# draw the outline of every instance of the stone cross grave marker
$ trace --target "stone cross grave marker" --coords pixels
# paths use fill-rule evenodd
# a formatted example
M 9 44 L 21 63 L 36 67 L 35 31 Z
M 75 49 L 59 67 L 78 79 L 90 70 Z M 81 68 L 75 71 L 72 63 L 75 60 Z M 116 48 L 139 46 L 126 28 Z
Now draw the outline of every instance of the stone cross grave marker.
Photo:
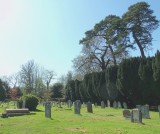
M 51 103 L 50 102 L 46 102 L 45 105 L 45 117 L 47 118 L 51 118 Z
M 76 100 L 74 103 L 74 113 L 76 114 L 80 114 L 81 104 L 80 100 Z
M 105 108 L 105 104 L 104 101 L 101 101 L 101 108 Z
M 127 106 L 127 103 L 125 102 L 123 102 L 123 108 L 125 109 L 129 108 Z
M 87 110 L 89 113 L 93 113 L 92 104 L 93 103 L 89 102 L 87 104 Z
M 124 111 L 123 109 L 123 117 L 125 117 L 125 119 L 130 119 L 131 117 L 131 112 L 130 111 L 125 109 Z
M 131 122 L 136 123 L 142 123 L 142 112 L 138 109 L 133 109 L 131 113 Z
M 111 101 L 107 100 L 107 106 L 110 107 L 110 102 Z

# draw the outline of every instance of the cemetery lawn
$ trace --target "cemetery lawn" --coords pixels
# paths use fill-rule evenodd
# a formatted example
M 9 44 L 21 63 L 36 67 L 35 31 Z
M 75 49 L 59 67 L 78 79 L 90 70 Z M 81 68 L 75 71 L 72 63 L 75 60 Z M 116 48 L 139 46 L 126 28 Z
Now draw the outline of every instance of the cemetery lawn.
M 51 119 L 47 118 L 45 118 L 44 111 L 44 107 L 41 105 L 37 107 L 39 111 L 38 111 L 33 115 L 16 116 L 7 118 L 0 118 L 0 134 L 60 134 L 58 133 L 65 134 L 70 134 L 74 133 L 79 134 L 87 133 L 92 134 L 156 134 L 160 133 L 160 120 L 158 112 L 150 112 L 151 119 L 144 119 L 142 120 L 143 124 L 131 123 L 131 121 L 123 118 L 122 113 L 123 109 L 118 109 L 108 108 L 102 109 L 99 107 L 93 107 L 93 113 L 87 113 L 86 107 L 82 107 L 81 111 L 81 115 L 78 115 L 74 114 L 73 106 L 72 109 L 67 109 L 64 105 L 63 108 L 52 107 L 52 117 Z M 0 107 L 0 108 L 0 113 L 4 112 L 2 107 Z

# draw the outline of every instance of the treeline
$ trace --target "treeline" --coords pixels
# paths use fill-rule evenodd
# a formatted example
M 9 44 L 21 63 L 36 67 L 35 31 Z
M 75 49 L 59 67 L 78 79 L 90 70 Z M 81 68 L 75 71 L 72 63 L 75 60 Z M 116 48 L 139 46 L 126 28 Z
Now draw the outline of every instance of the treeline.
M 92 101 L 94 104 L 95 102 L 99 103 L 103 100 L 104 101 L 110 100 L 112 103 L 114 100 L 119 101 L 126 101 L 131 108 L 137 104 L 143 104 L 156 105 L 160 104 L 160 53 L 158 50 L 154 57 L 150 57 L 146 58 L 136 57 L 128 59 L 124 59 L 120 64 L 116 66 L 112 66 L 108 67 L 105 71 L 97 72 L 90 73 L 85 75 L 83 80 L 82 81 L 74 80 L 69 81 L 66 85 L 66 99 L 69 99 L 73 101 L 77 100 L 77 99 L 82 101 L 83 102 Z

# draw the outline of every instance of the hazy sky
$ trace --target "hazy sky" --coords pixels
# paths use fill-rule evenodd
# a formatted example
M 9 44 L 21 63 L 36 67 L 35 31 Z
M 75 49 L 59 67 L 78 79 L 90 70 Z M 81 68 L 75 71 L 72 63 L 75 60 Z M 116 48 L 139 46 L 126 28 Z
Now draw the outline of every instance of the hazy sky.
M 5 75 L 10 75 L 19 71 L 22 64 L 25 64 L 28 60 L 33 60 L 45 68 L 50 70 L 54 70 L 59 78 L 62 74 L 66 74 L 70 70 L 72 70 L 72 60 L 80 54 L 81 48 L 79 44 L 79 40 L 84 37 L 84 33 L 88 30 L 92 29 L 94 25 L 104 18 L 108 15 L 112 14 L 121 16 L 122 14 L 126 12 L 128 7 L 133 4 L 141 1 L 137 0 L 0 0 L 0 76 Z M 151 6 L 150 8 L 154 10 L 154 16 L 155 14 L 160 21 L 160 0 L 142 0 L 147 2 Z M 160 51 L 160 28 L 154 32 L 154 37 L 153 45 L 154 48 L 149 55 L 153 55 L 158 48 Z

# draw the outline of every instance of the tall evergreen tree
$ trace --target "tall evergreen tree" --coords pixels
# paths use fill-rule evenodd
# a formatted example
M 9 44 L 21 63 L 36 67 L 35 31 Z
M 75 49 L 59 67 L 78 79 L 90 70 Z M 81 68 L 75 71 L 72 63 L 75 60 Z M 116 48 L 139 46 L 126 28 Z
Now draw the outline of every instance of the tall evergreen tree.
M 144 49 L 145 50 L 149 50 L 152 44 L 152 34 L 151 34 L 154 30 L 158 28 L 159 24 L 159 22 L 153 14 L 153 10 L 150 9 L 150 5 L 147 4 L 149 3 L 143 2 L 139 2 L 129 7 L 127 12 L 122 16 L 123 20 L 126 24 L 126 28 L 131 35 L 132 35 L 133 39 L 133 43 L 138 45 L 139 50 L 140 50 L 142 58 L 143 57 L 145 57 Z

